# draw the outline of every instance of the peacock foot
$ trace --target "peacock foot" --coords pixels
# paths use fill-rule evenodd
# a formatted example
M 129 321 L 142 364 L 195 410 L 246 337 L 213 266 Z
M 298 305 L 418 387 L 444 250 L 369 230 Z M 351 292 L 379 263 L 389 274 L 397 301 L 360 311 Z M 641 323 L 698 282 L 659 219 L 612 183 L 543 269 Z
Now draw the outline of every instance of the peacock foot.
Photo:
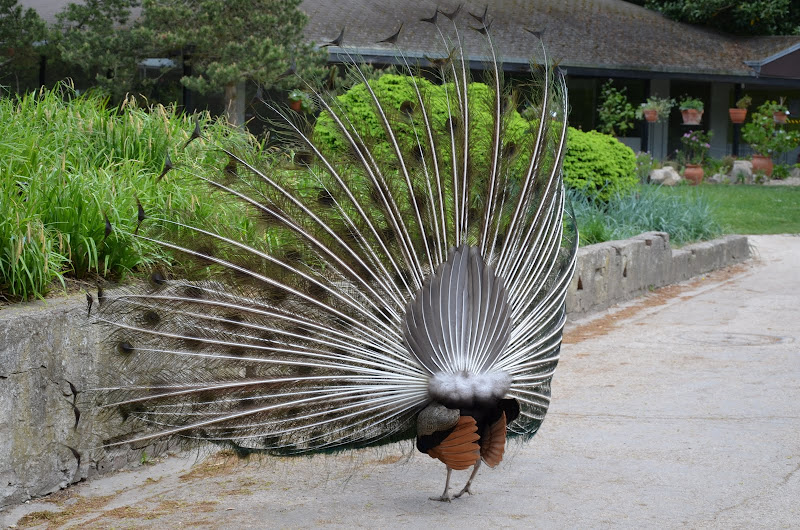
M 473 495 L 473 493 L 469 484 L 468 484 L 458 493 L 454 495 L 453 494 L 453 498 L 459 498 L 466 493 L 470 494 L 468 495 Z
M 452 498 L 454 498 L 450 495 L 444 494 L 440 496 L 437 496 L 429 497 L 429 500 L 431 500 L 443 502 L 451 502 Z

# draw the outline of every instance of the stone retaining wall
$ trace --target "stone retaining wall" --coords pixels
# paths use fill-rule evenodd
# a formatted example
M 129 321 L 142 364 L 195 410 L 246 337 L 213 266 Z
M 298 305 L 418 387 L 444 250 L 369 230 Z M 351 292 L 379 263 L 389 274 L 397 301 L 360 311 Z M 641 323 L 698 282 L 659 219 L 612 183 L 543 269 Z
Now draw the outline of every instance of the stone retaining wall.
M 76 403 L 80 403 L 82 389 L 97 387 L 98 330 L 87 320 L 85 296 L 78 296 L 17 305 L 0 311 L 0 508 L 55 491 L 92 475 L 118 469 L 141 459 L 143 451 L 150 454 L 164 448 L 163 442 L 157 447 L 141 447 L 111 456 L 98 447 L 119 429 L 85 409 L 76 427 Z M 568 292 L 567 307 L 571 319 L 641 295 L 651 289 L 684 280 L 720 267 L 743 261 L 750 255 L 746 236 L 732 236 L 675 250 L 670 249 L 667 234 L 652 232 L 627 240 L 592 245 L 579 250 L 576 274 Z
M 652 289 L 683 281 L 719 268 L 744 261 L 749 257 L 749 246 L 746 236 L 732 235 L 711 241 L 694 244 L 674 250 L 669 247 L 669 234 L 661 232 L 648 232 L 627 240 L 611 241 L 580 248 L 574 277 L 567 294 L 568 318 L 573 319 L 610 307 L 615 304 L 638 297 Z

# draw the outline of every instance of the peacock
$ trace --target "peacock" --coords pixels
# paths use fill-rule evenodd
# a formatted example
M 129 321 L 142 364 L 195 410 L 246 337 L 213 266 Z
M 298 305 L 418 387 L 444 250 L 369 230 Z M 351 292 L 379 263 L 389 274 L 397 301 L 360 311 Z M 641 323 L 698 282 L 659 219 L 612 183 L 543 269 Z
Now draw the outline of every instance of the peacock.
M 400 49 L 401 31 L 382 41 L 395 47 L 404 74 L 368 80 L 356 54 L 344 46 L 344 29 L 334 42 L 349 59 L 349 71 L 358 83 L 350 90 L 360 106 L 306 83 L 321 114 L 313 127 L 280 103 L 265 102 L 294 152 L 290 165 L 259 164 L 226 147 L 216 147 L 227 162 L 217 178 L 195 175 L 219 194 L 246 206 L 255 236 L 246 242 L 222 227 L 215 231 L 155 216 L 139 204 L 136 238 L 157 244 L 210 271 L 207 280 L 185 280 L 157 269 L 146 286 L 120 288 L 99 293 L 95 319 L 107 332 L 99 405 L 121 421 L 128 435 L 105 441 L 111 446 L 171 437 L 228 445 L 238 452 L 292 455 L 360 448 L 414 439 L 418 450 L 446 464 L 445 492 L 431 499 L 446 501 L 468 494 L 481 463 L 494 468 L 503 458 L 508 436 L 528 441 L 540 427 L 550 404 L 550 382 L 559 359 L 567 289 L 575 267 L 577 231 L 567 215 L 562 175 L 568 108 L 563 71 L 549 63 L 538 33 L 526 35 L 543 60 L 531 64 L 527 118 L 520 118 L 520 89 L 506 87 L 486 11 L 463 24 L 459 13 L 437 11 L 418 22 L 436 32 L 442 48 L 415 62 Z M 466 31 L 480 32 L 485 54 L 485 82 L 473 81 L 464 40 Z M 473 469 L 460 492 L 450 494 L 451 471 Z M 180 239 L 144 228 L 148 222 L 179 227 Z M 186 143 L 204 140 L 199 125 Z M 161 178 L 179 166 L 167 159 Z

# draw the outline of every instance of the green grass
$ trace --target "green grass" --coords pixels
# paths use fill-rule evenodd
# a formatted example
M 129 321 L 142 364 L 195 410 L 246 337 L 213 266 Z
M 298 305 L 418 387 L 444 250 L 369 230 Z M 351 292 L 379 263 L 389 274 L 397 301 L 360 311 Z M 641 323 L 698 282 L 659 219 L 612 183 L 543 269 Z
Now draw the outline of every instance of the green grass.
M 687 198 L 698 197 L 708 202 L 714 212 L 714 216 L 721 225 L 724 232 L 730 234 L 765 234 L 800 233 L 800 187 L 788 186 L 734 185 L 717 185 L 703 184 L 697 187 L 681 186 L 665 190 L 667 195 Z
M 246 240 L 251 224 L 240 205 L 218 199 L 220 193 L 212 194 L 206 185 L 196 179 L 181 178 L 188 174 L 216 176 L 228 160 L 214 145 L 224 145 L 253 160 L 262 149 L 252 136 L 230 130 L 223 124 L 201 115 L 205 138 L 193 142 L 185 151 L 182 147 L 194 127 L 193 119 L 161 106 L 143 110 L 130 99 L 120 109 L 107 107 L 107 101 L 94 97 L 77 97 L 69 87 L 64 86 L 23 96 L 0 98 L 0 209 L 0 297 L 15 301 L 43 295 L 52 285 L 70 277 L 87 280 L 99 276 L 118 279 L 130 272 L 172 262 L 172 256 L 157 245 L 132 236 L 137 224 L 137 197 L 154 219 L 147 221 L 150 233 L 181 232 L 179 227 L 162 223 L 155 218 L 163 216 L 204 227 L 223 226 Z M 177 168 L 157 182 L 168 151 Z M 115 230 L 106 238 L 104 216 L 108 217 Z

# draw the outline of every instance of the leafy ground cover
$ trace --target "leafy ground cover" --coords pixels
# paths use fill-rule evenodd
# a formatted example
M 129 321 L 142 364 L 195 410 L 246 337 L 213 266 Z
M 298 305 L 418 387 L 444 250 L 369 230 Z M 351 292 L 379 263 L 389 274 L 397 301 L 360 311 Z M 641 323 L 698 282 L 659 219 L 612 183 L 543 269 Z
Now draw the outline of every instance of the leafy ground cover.
M 672 244 L 680 246 L 694 241 L 712 239 L 719 236 L 723 232 L 710 201 L 700 195 L 688 193 L 675 193 L 670 188 L 648 185 L 641 185 L 634 192 L 612 197 L 608 202 L 593 201 L 574 191 L 569 194 L 577 221 L 580 235 L 580 244 L 585 245 L 611 240 L 625 239 L 647 231 L 661 231 L 669 233 Z

